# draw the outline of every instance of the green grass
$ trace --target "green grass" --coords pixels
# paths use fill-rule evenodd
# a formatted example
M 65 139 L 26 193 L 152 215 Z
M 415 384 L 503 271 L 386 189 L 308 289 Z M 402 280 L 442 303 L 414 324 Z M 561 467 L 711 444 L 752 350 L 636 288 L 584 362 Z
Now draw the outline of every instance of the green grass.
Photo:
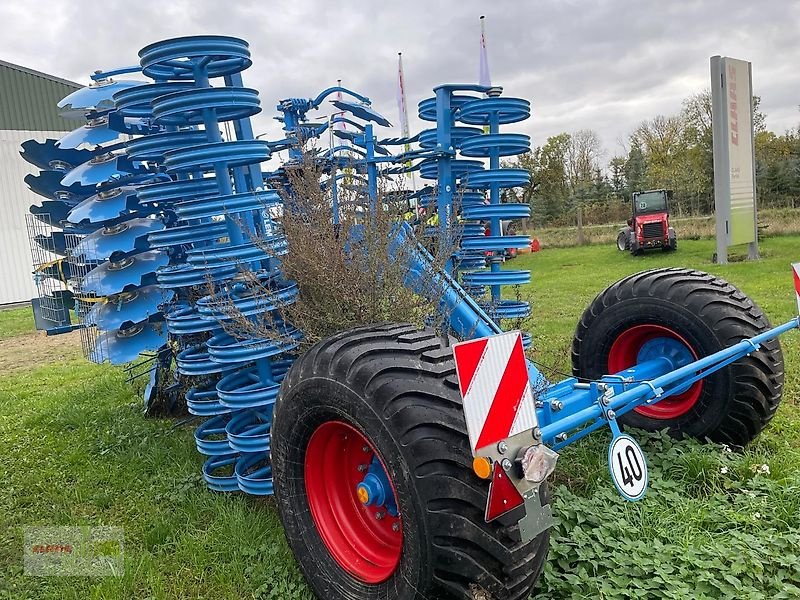
M 142 418 L 140 402 L 118 369 L 85 363 L 74 348 L 47 352 L 49 364 L 37 364 L 38 343 L 31 344 L 31 323 L 27 309 L 0 311 L 0 361 L 17 361 L 0 378 L 0 598 L 309 598 L 309 593 L 288 551 L 272 501 L 206 491 L 198 474 L 203 460 L 194 450 L 193 425 Z M 784 338 L 787 380 L 783 406 L 769 428 L 745 453 L 727 453 L 720 447 L 639 434 L 651 467 L 651 487 L 643 502 L 628 505 L 615 494 L 604 465 L 608 434 L 600 433 L 562 453 L 553 492 L 556 524 L 550 558 L 536 598 L 800 598 L 800 335 L 793 333 Z M 713 241 L 685 241 L 677 254 L 653 253 L 637 259 L 603 246 L 550 250 L 518 258 L 510 267 L 532 269 L 534 282 L 522 292 L 533 299 L 534 315 L 526 326 L 534 333 L 537 359 L 561 372 L 569 370 L 567 351 L 574 326 L 582 310 L 604 286 L 630 273 L 659 266 L 684 265 L 721 274 L 753 297 L 777 324 L 795 315 L 788 262 L 800 259 L 800 237 L 767 238 L 760 263 L 737 263 L 722 267 L 710 264 Z M 38 525 L 111 525 L 125 528 L 125 570 L 121 578 L 32 578 L 22 574 L 23 526 Z M 766 463 L 770 474 L 753 472 Z
M 2 340 L 26 333 L 29 333 L 35 330 L 33 316 L 31 308 L 27 307 L 4 309 L 0 309 L 0 340 Z

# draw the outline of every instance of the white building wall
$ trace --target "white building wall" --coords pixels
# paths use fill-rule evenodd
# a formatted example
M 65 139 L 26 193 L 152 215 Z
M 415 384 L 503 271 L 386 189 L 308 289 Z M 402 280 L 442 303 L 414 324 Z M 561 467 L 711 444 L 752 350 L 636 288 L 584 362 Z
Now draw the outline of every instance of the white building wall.
M 48 138 L 57 139 L 63 136 L 65 132 L 42 132 L 7 130 L 0 130 L 0 305 L 29 300 L 37 295 L 32 276 L 32 262 L 26 226 L 26 215 L 31 204 L 39 204 L 42 198 L 29 190 L 23 179 L 28 173 L 37 173 L 38 169 L 21 158 L 19 153 L 21 142 L 31 139 L 42 141 Z

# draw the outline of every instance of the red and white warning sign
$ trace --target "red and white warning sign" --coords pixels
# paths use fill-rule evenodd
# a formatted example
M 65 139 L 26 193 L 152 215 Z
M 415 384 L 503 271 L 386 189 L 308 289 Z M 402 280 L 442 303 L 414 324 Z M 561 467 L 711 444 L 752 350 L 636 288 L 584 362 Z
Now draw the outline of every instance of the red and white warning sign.
M 798 308 L 798 312 L 800 315 L 800 263 L 796 263 L 792 265 L 794 286 Z
M 530 384 L 520 331 L 502 334 L 454 344 L 454 353 L 458 377 L 471 447 L 474 455 L 480 449 L 537 426 L 535 403 Z

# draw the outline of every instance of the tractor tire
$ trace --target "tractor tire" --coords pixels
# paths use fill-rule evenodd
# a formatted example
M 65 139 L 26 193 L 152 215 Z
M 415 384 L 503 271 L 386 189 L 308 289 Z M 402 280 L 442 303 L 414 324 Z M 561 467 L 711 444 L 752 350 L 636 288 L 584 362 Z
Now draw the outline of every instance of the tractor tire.
M 630 276 L 612 285 L 598 295 L 584 313 L 577 326 L 572 345 L 572 365 L 575 376 L 592 380 L 633 366 L 644 344 L 661 344 L 669 352 L 689 352 L 689 360 L 705 357 L 769 329 L 770 323 L 759 307 L 743 293 L 726 281 L 704 272 L 679 268 L 649 270 Z M 779 341 L 775 339 L 763 344 L 758 351 L 737 361 L 696 383 L 686 392 L 631 411 L 620 418 L 623 423 L 650 431 L 666 429 L 676 437 L 686 436 L 743 447 L 757 436 L 774 416 L 781 399 L 784 380 L 784 365 Z
M 624 251 L 628 250 L 628 243 L 629 245 L 628 237 L 629 235 L 628 230 L 623 230 L 618 233 L 616 244 L 617 242 L 617 247 L 619 251 Z
M 420 330 L 410 325 L 383 324 L 354 329 L 319 343 L 296 361 L 284 380 L 276 403 L 272 433 L 272 457 L 277 505 L 289 545 L 317 598 L 328 600 L 412 600 L 451 598 L 465 600 L 481 597 L 481 589 L 492 599 L 527 600 L 542 569 L 549 548 L 549 531 L 526 543 L 519 542 L 518 525 L 484 520 L 489 483 L 472 472 L 472 459 L 449 340 L 428 329 Z M 395 514 L 389 509 L 379 518 L 356 490 L 367 464 L 381 466 L 397 504 Z

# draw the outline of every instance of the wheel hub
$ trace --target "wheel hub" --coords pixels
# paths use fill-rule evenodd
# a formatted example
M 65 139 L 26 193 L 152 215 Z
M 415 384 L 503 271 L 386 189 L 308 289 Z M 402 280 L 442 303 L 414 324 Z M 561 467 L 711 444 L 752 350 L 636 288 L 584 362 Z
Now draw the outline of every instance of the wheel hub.
M 612 344 L 608 357 L 608 369 L 610 373 L 616 373 L 646 361 L 664 357 L 671 360 L 675 368 L 680 368 L 698 359 L 697 353 L 685 339 L 670 328 L 654 324 L 642 324 L 630 328 L 621 333 Z M 661 420 L 674 419 L 688 413 L 697 402 L 701 394 L 703 385 L 701 380 L 682 393 L 669 397 L 654 404 L 637 407 L 634 411 L 646 417 Z
M 388 580 L 398 567 L 403 543 L 402 523 L 397 504 L 394 487 L 383 462 L 368 439 L 353 426 L 342 421 L 330 421 L 319 426 L 310 438 L 306 451 L 305 466 L 305 486 L 313 520 L 326 547 L 339 566 L 361 581 L 372 585 Z

